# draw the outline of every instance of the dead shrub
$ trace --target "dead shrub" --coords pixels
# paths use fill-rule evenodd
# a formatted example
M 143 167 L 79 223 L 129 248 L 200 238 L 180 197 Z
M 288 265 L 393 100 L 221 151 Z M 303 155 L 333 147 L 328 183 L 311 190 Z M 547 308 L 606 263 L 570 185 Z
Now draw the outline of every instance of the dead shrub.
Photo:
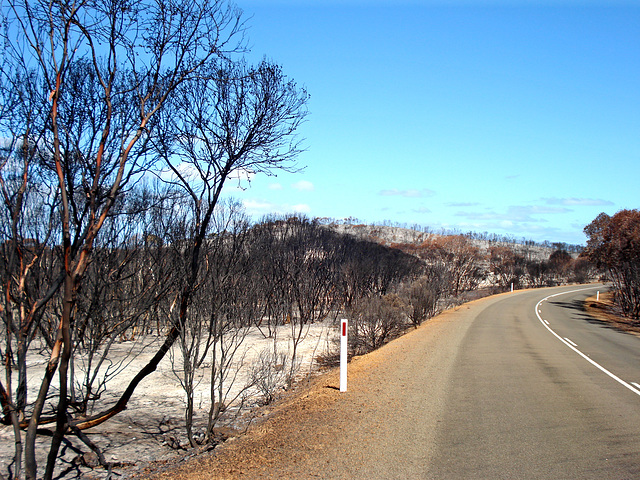
M 376 349 L 403 332 L 407 324 L 406 305 L 398 295 L 394 294 L 385 295 L 362 299 L 352 305 L 348 312 L 349 322 L 349 350 L 354 355 L 360 355 Z

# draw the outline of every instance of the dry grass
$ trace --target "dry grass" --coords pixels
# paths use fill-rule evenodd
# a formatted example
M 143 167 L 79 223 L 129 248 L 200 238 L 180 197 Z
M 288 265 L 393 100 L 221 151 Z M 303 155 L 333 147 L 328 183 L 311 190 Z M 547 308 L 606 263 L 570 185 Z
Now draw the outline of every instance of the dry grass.
M 602 322 L 626 332 L 640 336 L 640 321 L 623 316 L 621 310 L 613 303 L 613 292 L 602 292 L 598 301 L 596 295 L 587 298 L 584 303 L 584 307 L 587 313 Z

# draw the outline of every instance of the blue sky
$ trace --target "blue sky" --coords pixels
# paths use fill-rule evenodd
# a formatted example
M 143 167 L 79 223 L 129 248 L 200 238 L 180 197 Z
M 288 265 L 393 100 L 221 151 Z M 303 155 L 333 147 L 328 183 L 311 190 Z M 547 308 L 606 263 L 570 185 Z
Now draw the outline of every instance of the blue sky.
M 585 243 L 582 229 L 602 211 L 612 214 L 623 208 L 640 208 L 640 2 L 568 1 L 343 0 L 237 0 L 248 18 L 251 59 L 257 61 L 265 56 L 282 65 L 285 73 L 308 90 L 310 115 L 299 131 L 307 150 L 297 159 L 304 172 L 254 178 L 245 191 L 228 188 L 227 193 L 243 201 L 249 213 L 258 218 L 264 214 L 301 212 L 311 217 L 357 218 L 366 223 L 389 221 L 462 231 L 488 232 L 541 241 Z

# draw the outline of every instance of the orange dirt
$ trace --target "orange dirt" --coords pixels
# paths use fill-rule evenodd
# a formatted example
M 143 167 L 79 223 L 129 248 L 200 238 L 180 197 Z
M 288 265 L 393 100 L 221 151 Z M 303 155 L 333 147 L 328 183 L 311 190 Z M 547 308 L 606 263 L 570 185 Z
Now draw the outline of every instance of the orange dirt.
M 622 316 L 613 302 L 613 292 L 601 292 L 599 302 L 596 295 L 590 297 L 585 300 L 584 305 L 586 312 L 601 322 L 607 324 L 624 331 L 640 336 L 640 322 L 626 317 Z

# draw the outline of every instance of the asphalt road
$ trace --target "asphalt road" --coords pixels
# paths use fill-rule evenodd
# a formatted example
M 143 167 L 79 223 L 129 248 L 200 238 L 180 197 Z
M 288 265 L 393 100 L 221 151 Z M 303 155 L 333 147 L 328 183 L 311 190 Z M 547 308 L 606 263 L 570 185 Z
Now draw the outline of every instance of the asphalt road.
M 630 382 L 640 383 L 640 338 L 603 326 L 585 314 L 582 308 L 583 300 L 594 294 L 597 288 L 582 289 L 572 288 L 529 291 L 507 296 L 479 311 L 466 332 L 448 379 L 445 411 L 436 436 L 436 450 L 427 470 L 427 478 L 466 478 L 489 479 L 507 478 L 586 479 L 640 479 L 640 387 Z
M 349 390 L 340 394 L 337 372 L 320 377 L 318 381 L 274 410 L 269 419 L 213 456 L 185 463 L 183 467 L 152 478 L 215 479 L 399 479 L 459 480 L 464 479 L 640 479 L 640 337 L 614 330 L 585 315 L 582 301 L 603 287 L 573 287 L 518 291 L 476 301 L 439 316 L 375 352 L 353 360 L 349 367 Z

